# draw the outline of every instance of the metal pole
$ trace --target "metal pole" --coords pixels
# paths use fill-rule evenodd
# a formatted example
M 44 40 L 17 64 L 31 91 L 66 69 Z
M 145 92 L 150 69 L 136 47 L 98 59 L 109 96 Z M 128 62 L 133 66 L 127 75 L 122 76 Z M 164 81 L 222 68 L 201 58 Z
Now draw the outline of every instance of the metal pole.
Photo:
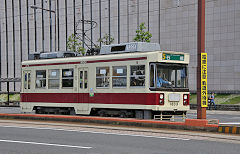
M 2 23 L 0 18 L 0 79 L 2 76 L 2 72 L 1 74 L 2 68 L 2 59 L 1 61 L 2 57 L 2 49 L 1 51 L 2 46 L 1 41 L 2 43 L 2 36 L 1 32 L 2 34 L 1 25 Z M 2 89 L 1 85 L 2 85 L 0 81 L 0 92 Z M 0 16 L 2 19 L 2 13 Z
M 161 4 L 160 0 L 159 1 L 159 6 L 158 19 L 158 34 L 159 32 L 158 36 L 159 44 L 161 45 L 160 39 L 161 41 L 161 33 L 160 35 L 161 32 L 161 28 L 160 30 L 161 26 L 160 27 L 161 21 L 160 23 L 161 19 L 161 13 L 160 15 L 161 11 Z
M 60 36 L 59 23 L 59 0 L 57 0 L 57 19 L 58 29 L 58 33 L 57 31 L 58 35 L 58 52 L 60 49 L 60 38 L 59 34 Z
M 127 42 L 129 42 L 129 0 L 127 0 Z
M 34 9 L 34 25 L 35 29 L 34 27 L 35 33 L 35 52 L 37 52 L 37 21 L 36 17 L 37 19 L 36 13 L 36 9 Z M 34 7 L 36 4 L 36 0 L 34 0 Z
M 67 51 L 68 50 L 67 47 L 68 31 L 68 27 L 67 22 L 68 21 L 67 16 L 68 16 L 67 11 L 67 0 L 65 0 L 65 25 L 66 23 L 65 28 L 65 33 L 66 31 L 65 40 L 65 50 Z
M 13 54 L 13 75 L 15 79 L 16 76 L 16 53 L 15 38 L 15 20 L 14 15 L 15 17 L 14 4 L 14 0 L 12 0 L 12 26 L 13 36 L 12 34 L 13 40 L 12 44 Z M 16 84 L 14 81 L 14 92 L 16 89 Z
M 198 47 L 197 56 L 198 60 L 197 71 L 197 119 L 206 119 L 206 107 L 201 107 L 201 53 L 204 53 L 205 51 L 205 0 L 198 0 L 198 40 L 197 49 Z
M 85 39 L 84 26 L 84 0 L 82 0 L 82 46 L 84 49 Z
M 52 52 L 52 13 L 53 12 L 49 11 L 50 21 L 50 52 Z M 51 0 L 49 2 L 49 10 L 51 10 Z
M 6 42 L 6 75 L 8 79 L 9 75 L 8 77 L 9 74 L 9 70 L 8 61 L 8 49 L 9 51 L 8 44 L 8 40 L 9 42 L 8 37 L 8 20 L 7 5 L 7 0 L 5 0 L 5 22 L 6 28 L 5 26 L 6 34 L 6 40 L 5 38 Z
M 26 4 L 27 18 L 27 43 L 28 51 L 28 55 L 29 57 L 30 49 L 30 43 L 29 30 L 29 2 L 30 1 L 26 0 Z
M 92 30 L 93 28 L 92 21 L 93 23 L 92 18 L 92 0 L 90 0 L 90 12 L 91 26 L 91 48 L 93 48 L 93 31 Z
M 108 2 L 108 10 L 109 24 L 109 42 L 110 44 L 111 36 L 111 23 L 110 12 L 110 8 L 111 4 L 110 6 L 110 0 Z
M 102 37 L 101 32 L 101 0 L 99 0 L 99 38 L 101 38 Z M 101 48 L 101 40 L 99 43 L 99 44 Z
M 7 105 L 9 105 L 9 99 L 10 101 L 9 97 L 9 93 L 10 95 L 9 90 L 9 81 L 7 81 L 7 95 L 8 93 L 7 101 Z
M 76 8 L 75 4 L 76 4 L 75 0 L 73 0 L 73 8 L 74 22 L 73 21 L 74 26 L 73 24 L 74 30 L 74 36 L 76 33 Z
M 23 47 L 22 42 L 22 5 L 21 0 L 19 0 L 19 12 L 20 26 L 20 60 L 22 63 L 22 56 L 23 58 L 22 53 L 22 45 Z
M 149 0 L 148 1 L 148 32 L 150 28 L 149 29 L 150 25 L 149 27 L 150 21 L 150 6 L 149 2 L 150 4 Z
M 44 32 L 44 14 L 43 10 L 44 12 L 43 8 L 41 11 L 42 15 L 42 51 L 44 52 L 45 48 L 44 44 L 45 45 L 44 37 L 45 39 Z M 44 8 L 44 4 L 43 0 L 41 1 L 42 5 L 41 3 L 42 6 L 40 7 Z
M 120 42 L 120 0 L 118 0 L 118 45 Z
M 56 52 L 57 50 L 57 49 L 56 45 L 57 47 L 56 42 L 56 0 L 55 0 L 54 13 L 54 22 L 55 26 L 54 29 L 54 33 L 55 43 L 54 41 L 55 47 L 54 48 Z
M 137 0 L 137 25 L 139 28 L 139 0 Z

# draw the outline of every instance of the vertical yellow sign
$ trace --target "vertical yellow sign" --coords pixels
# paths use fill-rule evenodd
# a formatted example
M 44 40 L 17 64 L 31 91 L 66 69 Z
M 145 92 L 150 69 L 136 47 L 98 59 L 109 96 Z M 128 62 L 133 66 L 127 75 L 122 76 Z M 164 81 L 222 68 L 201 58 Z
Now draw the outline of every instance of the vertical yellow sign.
M 201 107 L 208 107 L 208 103 L 207 90 L 207 53 L 201 53 Z

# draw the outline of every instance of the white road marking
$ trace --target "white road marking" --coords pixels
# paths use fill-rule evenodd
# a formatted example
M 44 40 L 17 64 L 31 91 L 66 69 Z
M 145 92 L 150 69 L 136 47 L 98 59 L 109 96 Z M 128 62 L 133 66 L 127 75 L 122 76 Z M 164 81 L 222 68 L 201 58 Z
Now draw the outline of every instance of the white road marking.
M 240 125 L 240 122 L 230 122 L 228 123 L 218 123 L 221 125 Z
M 113 133 L 109 133 L 98 131 L 100 132 L 92 131 L 88 131 L 74 130 L 68 129 L 54 128 L 38 127 L 28 127 L 12 126 L 0 126 L 0 127 L 13 128 L 17 128 L 30 129 L 47 130 L 61 131 L 74 132 L 90 133 L 97 134 L 113 135 L 124 136 L 140 137 L 151 138 L 163 139 L 176 140 L 182 140 L 187 141 L 191 139 L 183 138 L 168 137 L 160 136 L 153 136 L 139 135 L 127 134 Z
M 47 143 L 33 142 L 22 141 L 12 140 L 1 140 L 0 138 L 0 142 L 16 143 L 29 144 L 38 145 L 53 146 L 62 147 L 75 148 L 86 149 L 90 149 L 93 147 L 85 147 L 81 146 L 67 145 L 57 144 Z

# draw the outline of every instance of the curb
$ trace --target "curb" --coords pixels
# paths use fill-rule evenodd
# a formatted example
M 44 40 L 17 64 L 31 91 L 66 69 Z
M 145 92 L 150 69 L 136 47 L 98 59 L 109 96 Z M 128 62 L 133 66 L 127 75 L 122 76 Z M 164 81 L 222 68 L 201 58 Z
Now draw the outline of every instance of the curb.
M 220 133 L 235 134 L 240 134 L 240 126 L 219 126 L 218 129 L 219 134 Z
M 226 104 L 216 104 L 216 110 L 227 111 L 240 111 L 240 105 L 236 105 Z M 190 109 L 197 109 L 197 104 L 190 104 Z M 211 108 L 214 109 L 214 107 Z M 209 110 L 209 108 L 206 109 Z
M 194 119 L 186 119 L 185 122 L 176 122 L 164 121 L 148 120 L 128 119 L 114 118 L 104 117 L 100 117 L 80 116 L 76 116 L 56 115 L 45 115 L 25 114 L 7 114 L 1 113 L 0 116 L 1 119 L 17 119 L 34 120 L 38 120 L 59 121 L 67 121 L 71 122 L 90 123 L 106 124 L 115 125 L 134 126 L 138 127 L 159 128 L 181 129 L 188 130 L 199 131 L 218 132 L 218 125 L 216 124 L 210 124 L 209 125 L 208 120 Z

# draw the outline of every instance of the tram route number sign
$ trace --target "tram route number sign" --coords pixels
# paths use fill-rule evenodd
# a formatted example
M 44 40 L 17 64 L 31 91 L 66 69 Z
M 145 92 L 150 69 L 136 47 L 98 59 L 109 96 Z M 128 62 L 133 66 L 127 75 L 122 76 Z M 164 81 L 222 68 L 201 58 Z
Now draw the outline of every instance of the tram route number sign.
M 201 107 L 208 107 L 208 103 L 207 90 L 207 53 L 201 53 Z
M 180 61 L 184 61 L 184 55 L 182 54 L 171 54 L 163 53 L 162 55 L 162 59 L 165 60 L 171 60 Z

